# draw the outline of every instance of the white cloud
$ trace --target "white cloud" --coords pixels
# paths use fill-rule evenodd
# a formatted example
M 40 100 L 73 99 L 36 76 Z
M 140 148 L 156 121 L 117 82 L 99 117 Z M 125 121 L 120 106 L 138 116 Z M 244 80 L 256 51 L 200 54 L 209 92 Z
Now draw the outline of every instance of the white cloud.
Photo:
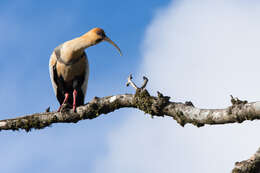
M 197 107 L 220 108 L 230 105 L 229 94 L 253 101 L 260 98 L 260 83 L 258 79 L 260 59 L 259 43 L 260 37 L 260 3 L 253 1 L 192 1 L 184 0 L 175 2 L 157 12 L 152 22 L 148 27 L 143 45 L 143 63 L 138 78 L 145 73 L 150 79 L 149 85 L 151 91 L 161 90 L 164 94 L 171 95 L 173 100 L 181 101 L 192 100 Z M 128 119 L 120 127 L 116 127 L 108 138 L 109 151 L 105 159 L 97 162 L 96 172 L 141 172 L 173 172 L 184 173 L 188 172 L 199 173 L 208 173 L 229 172 L 233 167 L 235 162 L 249 157 L 256 151 L 259 146 L 260 139 L 256 137 L 260 129 L 258 121 L 227 125 L 197 128 L 189 125 L 182 128 L 170 118 L 157 118 L 153 120 L 142 114 L 131 110 L 132 117 Z

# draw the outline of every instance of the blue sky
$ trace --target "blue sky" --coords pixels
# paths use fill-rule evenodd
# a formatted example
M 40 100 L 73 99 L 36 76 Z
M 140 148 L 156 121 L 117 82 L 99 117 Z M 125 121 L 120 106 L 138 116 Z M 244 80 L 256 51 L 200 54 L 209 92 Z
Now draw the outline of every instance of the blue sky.
M 134 92 L 132 88 L 126 88 L 125 84 L 128 73 L 133 73 L 136 81 L 140 83 L 143 75 L 147 75 L 150 79 L 147 87 L 153 95 L 158 90 L 171 97 L 173 101 L 182 101 L 191 100 L 196 106 L 204 108 L 222 108 L 230 105 L 230 94 L 251 101 L 259 100 L 260 96 L 259 68 L 260 12 L 260 5 L 259 1 L 225 0 L 214 1 L 208 0 L 194 0 L 162 1 L 143 1 L 74 1 L 68 2 L 0 1 L 0 57 L 1 61 L 0 110 L 1 119 L 9 118 L 20 115 L 44 111 L 47 106 L 57 110 L 58 104 L 52 90 L 48 72 L 48 63 L 51 52 L 59 44 L 82 34 L 94 27 L 102 27 L 110 38 L 118 44 L 125 55 L 121 58 L 115 48 L 105 42 L 87 50 L 90 63 L 90 77 L 86 101 L 96 96 L 100 97 L 109 95 Z M 155 173 L 160 172 L 167 173 L 178 172 L 209 173 L 229 172 L 236 161 L 246 159 L 259 148 L 260 138 L 256 138 L 260 129 L 259 121 L 228 125 L 210 126 L 199 128 L 188 125 L 183 128 L 170 118 L 151 118 L 138 110 L 130 109 L 122 109 L 113 113 L 91 120 L 82 121 L 76 124 L 55 124 L 50 128 L 29 132 L 13 132 L 1 131 L 0 136 L 0 155 L 1 172 L 61 172 L 122 173 L 144 172 Z
M 102 27 L 109 37 L 118 44 L 123 52 L 124 56 L 120 57 L 115 49 L 110 45 L 105 43 L 89 48 L 87 52 L 90 63 L 90 76 L 86 102 L 96 96 L 104 96 L 134 91 L 124 86 L 129 73 L 136 73 L 141 61 L 140 46 L 146 28 L 158 8 L 170 3 L 166 0 L 151 2 L 134 0 L 130 1 L 108 1 L 104 0 L 96 1 L 46 1 L 18 0 L 16 1 L 0 1 L 0 51 L 1 69 L 0 104 L 2 105 L 0 110 L 1 120 L 21 115 L 44 111 L 50 105 L 52 110 L 58 108 L 58 104 L 54 95 L 49 78 L 48 67 L 49 56 L 54 48 L 61 43 L 83 34 L 94 27 Z M 106 142 L 106 136 L 112 127 L 124 120 L 128 116 L 124 116 L 128 110 L 123 110 L 89 121 L 83 121 L 77 124 L 58 124 L 46 129 L 29 133 L 23 132 L 13 132 L 1 131 L 0 136 L 0 154 L 1 172 L 40 172 L 54 172 L 58 171 L 67 172 L 84 170 L 84 172 L 91 172 L 94 166 L 94 162 L 105 155 L 107 150 Z
M 118 86 L 123 86 L 125 77 L 131 72 L 134 73 L 140 61 L 140 43 L 143 38 L 145 27 L 149 22 L 154 14 L 156 8 L 164 5 L 168 2 L 152 3 L 141 3 L 138 1 L 127 2 L 113 1 L 100 1 L 96 2 L 92 1 L 68 1 L 63 3 L 48 1 L 43 2 L 25 1 L 9 1 L 1 5 L 1 57 L 6 60 L 2 64 L 1 72 L 4 77 L 3 81 L 6 90 L 9 89 L 9 92 L 1 90 L 4 94 L 16 92 L 19 84 L 19 92 L 13 95 L 14 99 L 9 98 L 3 103 L 16 104 L 15 112 L 6 111 L 2 112 L 5 116 L 7 114 L 30 112 L 40 110 L 48 105 L 52 105 L 56 102 L 51 91 L 51 87 L 48 74 L 48 62 L 49 56 L 54 48 L 61 43 L 78 36 L 97 26 L 103 28 L 107 33 L 121 48 L 124 54 L 124 57 L 119 57 L 116 51 L 109 45 L 105 44 L 101 44 L 88 50 L 88 54 L 91 66 L 90 81 L 88 99 L 96 95 L 100 96 L 114 93 L 116 90 L 120 91 Z M 23 105 L 19 103 L 19 96 L 23 98 Z M 33 106 L 30 103 L 35 103 L 38 99 L 42 99 Z M 113 81 L 108 76 L 113 76 Z M 2 97 L 1 104 L 5 100 Z M 42 92 L 32 92 L 33 90 Z M 31 105 L 30 109 L 27 108 Z

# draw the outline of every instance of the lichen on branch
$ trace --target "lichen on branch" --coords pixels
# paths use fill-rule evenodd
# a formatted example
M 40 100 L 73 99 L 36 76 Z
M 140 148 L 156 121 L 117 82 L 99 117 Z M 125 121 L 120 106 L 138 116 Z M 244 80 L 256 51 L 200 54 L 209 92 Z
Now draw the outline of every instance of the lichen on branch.
M 232 173 L 260 173 L 260 147 L 257 152 L 251 157 L 247 160 L 242 161 L 240 162 L 236 162 L 235 165 L 234 170 L 233 168 Z
M 169 96 L 165 96 L 161 93 L 157 91 L 157 96 L 152 96 L 145 88 L 148 82 L 148 78 L 144 77 L 144 84 L 139 88 L 132 80 L 131 74 L 128 78 L 127 86 L 131 85 L 136 90 L 134 94 L 124 94 L 104 97 L 102 98 L 94 97 L 94 99 L 88 103 L 76 109 L 76 113 L 70 109 L 65 109 L 61 112 L 50 112 L 49 107 L 45 112 L 32 114 L 11 119 L 0 120 L 0 130 L 18 130 L 23 129 L 28 132 L 34 129 L 42 129 L 56 123 L 76 123 L 81 120 L 96 118 L 103 114 L 107 114 L 122 108 L 135 108 L 140 110 L 147 114 L 154 116 L 164 117 L 165 116 L 171 117 L 175 120 L 182 126 L 189 123 L 199 127 L 201 127 L 207 124 L 209 125 L 233 123 L 241 123 L 246 120 L 253 120 L 260 119 L 260 102 L 253 102 L 249 103 L 238 99 L 231 96 L 231 101 L 232 105 L 224 109 L 202 109 L 195 107 L 191 101 L 186 101 L 185 103 L 175 102 L 171 101 Z M 260 149 L 249 159 L 241 162 L 237 162 L 234 169 L 233 168 L 232 173 L 258 173 L 260 170 Z
M 43 113 L 38 113 L 15 118 L 12 119 L 0 120 L 0 130 L 17 130 L 22 129 L 29 131 L 32 129 L 41 129 L 49 126 L 55 123 L 75 123 L 81 120 L 97 118 L 100 115 L 109 113 L 122 108 L 135 108 L 153 116 L 159 116 L 161 117 L 166 116 L 171 117 L 176 120 L 179 124 L 183 126 L 188 123 L 192 124 L 198 127 L 206 125 L 233 123 L 237 122 L 240 123 L 246 120 L 251 120 L 260 119 L 260 102 L 255 102 L 249 103 L 246 101 L 242 101 L 236 98 L 231 98 L 232 105 L 224 109 L 200 109 L 196 107 L 189 101 L 182 103 L 171 101 L 169 96 L 165 96 L 161 93 L 157 91 L 157 96 L 151 96 L 149 92 L 145 88 L 149 79 L 144 76 L 144 84 L 139 88 L 132 80 L 132 76 L 129 76 L 127 84 L 133 86 L 136 90 L 135 94 L 124 94 L 104 97 L 102 98 L 95 97 L 93 100 L 86 104 L 77 108 L 76 113 L 71 110 L 70 109 L 62 112 L 48 112 L 49 110 Z

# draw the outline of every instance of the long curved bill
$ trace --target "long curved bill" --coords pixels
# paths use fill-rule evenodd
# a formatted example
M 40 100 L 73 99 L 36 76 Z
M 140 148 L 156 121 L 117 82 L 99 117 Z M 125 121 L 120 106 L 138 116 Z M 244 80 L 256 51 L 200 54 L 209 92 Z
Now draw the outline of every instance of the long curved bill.
M 122 55 L 122 53 L 120 49 L 110 38 L 106 37 L 105 36 L 104 41 L 110 42 L 108 43 L 112 44 L 119 52 L 121 57 Z

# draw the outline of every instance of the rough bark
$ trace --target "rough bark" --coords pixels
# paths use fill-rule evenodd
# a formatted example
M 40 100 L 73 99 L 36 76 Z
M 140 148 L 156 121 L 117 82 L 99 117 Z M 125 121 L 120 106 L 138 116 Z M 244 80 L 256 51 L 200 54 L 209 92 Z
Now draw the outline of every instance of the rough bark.
M 198 127 L 201 127 L 207 124 L 211 125 L 233 123 L 237 122 L 240 123 L 246 120 L 253 120 L 260 119 L 260 102 L 253 102 L 249 103 L 246 101 L 242 101 L 231 96 L 231 101 L 232 105 L 224 109 L 202 109 L 196 108 L 190 101 L 183 103 L 169 101 L 171 97 L 165 96 L 158 92 L 157 97 L 151 96 L 145 88 L 148 81 L 148 79 L 144 77 L 144 84 L 139 88 L 132 82 L 132 78 L 130 75 L 126 86 L 131 85 L 136 89 L 136 94 L 126 94 L 111 96 L 100 98 L 96 97 L 90 102 L 76 109 L 76 113 L 70 109 L 66 109 L 61 112 L 50 112 L 48 107 L 44 113 L 37 113 L 10 119 L 0 120 L 0 130 L 18 130 L 23 129 L 27 131 L 27 132 L 33 129 L 41 129 L 56 123 L 76 123 L 81 120 L 96 118 L 102 114 L 106 114 L 121 108 L 136 108 L 143 111 L 143 112 L 152 116 L 160 116 L 162 117 L 167 116 L 171 117 L 183 126 L 188 123 L 192 124 Z M 246 161 L 237 162 L 234 169 L 233 168 L 232 173 L 258 173 L 260 168 L 260 150 L 258 150 L 256 154 Z
M 158 97 L 151 96 L 145 88 L 138 88 L 135 94 L 127 94 L 111 96 L 100 98 L 95 97 L 92 101 L 83 106 L 77 107 L 77 113 L 75 113 L 71 110 L 60 112 L 48 112 L 40 113 L 14 118 L 12 119 L 0 120 L 0 130 L 15 130 L 24 129 L 29 132 L 32 129 L 41 129 L 55 123 L 75 123 L 84 119 L 92 119 L 104 114 L 109 113 L 121 108 L 136 108 L 144 112 L 153 116 L 169 116 L 176 120 L 179 124 L 183 126 L 188 123 L 190 123 L 198 127 L 204 126 L 206 124 L 212 125 L 217 124 L 235 123 L 236 122 L 240 123 L 246 120 L 251 120 L 260 119 L 260 102 L 247 103 L 247 101 L 242 101 L 232 98 L 232 106 L 228 107 L 225 109 L 201 109 L 194 107 L 191 102 L 181 103 L 170 101 L 168 96 L 164 96 L 158 92 Z
M 235 163 L 235 167 L 232 171 L 232 173 L 260 173 L 260 147 L 258 150 L 252 157 L 247 160 L 241 161 L 242 162 L 237 162 Z

